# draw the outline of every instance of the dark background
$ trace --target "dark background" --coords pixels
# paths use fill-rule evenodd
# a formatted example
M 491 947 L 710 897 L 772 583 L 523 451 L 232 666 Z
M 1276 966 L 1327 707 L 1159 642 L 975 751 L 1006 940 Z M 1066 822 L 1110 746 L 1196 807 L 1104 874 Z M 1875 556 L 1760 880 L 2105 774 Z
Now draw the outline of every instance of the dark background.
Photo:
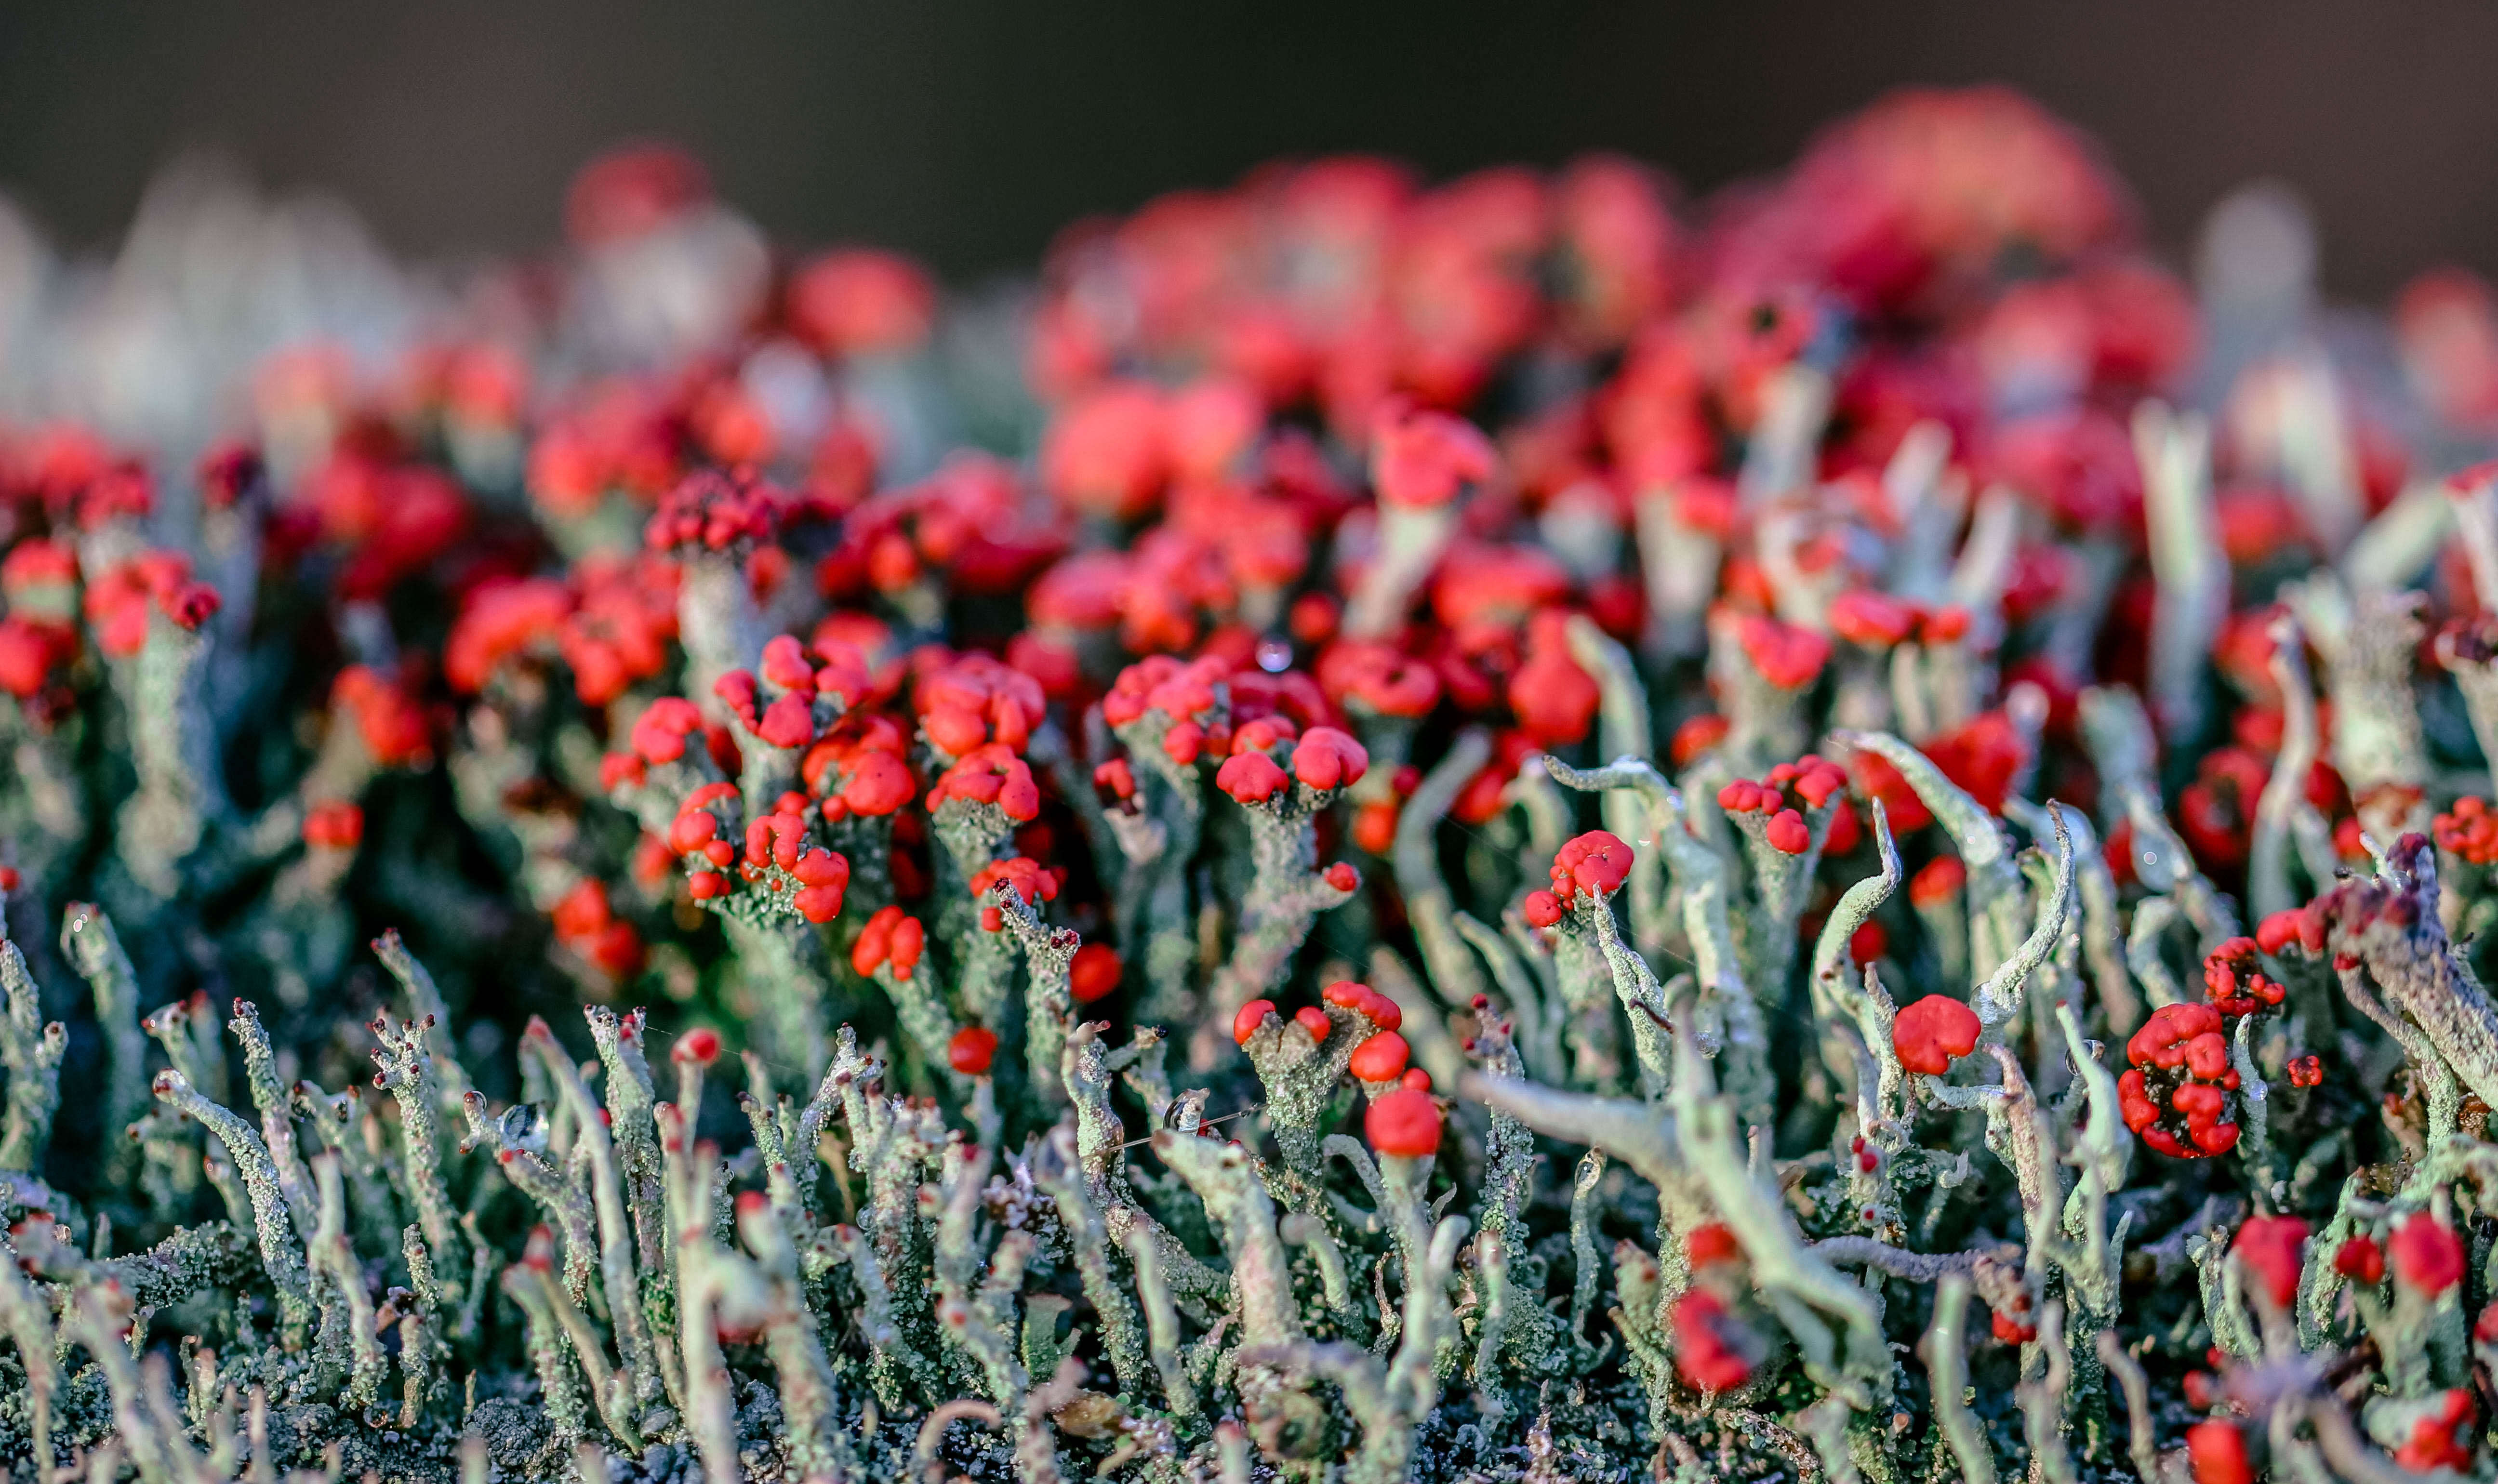
M 789 241 L 872 240 L 915 251 L 957 279 L 1030 263 L 1057 227 L 1085 212 L 1122 210 L 1172 185 L 1224 183 L 1263 157 L 1345 148 L 1386 149 L 1441 174 L 1506 160 L 1554 162 L 1590 145 L 1629 150 L 1702 189 L 1785 162 L 1820 124 L 1904 82 L 2010 81 L 2095 133 L 2142 198 L 2155 241 L 2175 261 L 2215 196 L 2256 175 L 2289 180 L 2322 219 L 2327 288 L 2346 297 L 2380 297 L 2422 265 L 2454 260 L 2498 274 L 2498 4 L 2458 0 L 2055 3 L 1770 3 L 1712 6 L 1222 3 L 1204 0 L 1115 7 L 1004 0 L 649 5 L 434 0 L 384 8 L 337 1 L 257 5 L 0 2 L 0 181 L 67 242 L 109 242 L 157 166 L 186 146 L 221 148 L 272 187 L 316 187 L 345 198 L 397 248 L 437 256 L 528 249 L 555 238 L 562 184 L 584 157 L 624 136 L 663 136 L 695 148 L 727 197 Z

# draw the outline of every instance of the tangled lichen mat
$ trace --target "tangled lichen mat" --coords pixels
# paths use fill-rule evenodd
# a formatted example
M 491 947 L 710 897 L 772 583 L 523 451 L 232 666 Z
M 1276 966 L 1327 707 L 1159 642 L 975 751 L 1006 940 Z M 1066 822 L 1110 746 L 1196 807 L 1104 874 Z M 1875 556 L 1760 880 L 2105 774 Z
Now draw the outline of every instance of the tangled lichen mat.
M 2143 248 L 2131 203 L 2085 141 L 2015 96 L 1898 94 L 1820 137 L 1787 174 L 1695 203 L 1616 157 L 1430 182 L 1368 157 L 1293 163 L 1070 229 L 1031 278 L 945 289 L 896 254 L 774 244 L 662 147 L 608 155 L 575 181 L 562 243 L 527 262 L 402 269 L 332 215 L 177 178 L 111 261 L 68 264 L 0 213 L 0 1475 L 18 1484 L 536 1481 L 836 1484 L 1937 1484 L 2498 1479 L 2498 1012 L 2484 988 L 2498 879 L 2498 297 L 2457 270 L 2423 275 L 2386 313 L 2320 309 L 2298 209 L 2254 190 L 2214 213 L 2191 290 Z

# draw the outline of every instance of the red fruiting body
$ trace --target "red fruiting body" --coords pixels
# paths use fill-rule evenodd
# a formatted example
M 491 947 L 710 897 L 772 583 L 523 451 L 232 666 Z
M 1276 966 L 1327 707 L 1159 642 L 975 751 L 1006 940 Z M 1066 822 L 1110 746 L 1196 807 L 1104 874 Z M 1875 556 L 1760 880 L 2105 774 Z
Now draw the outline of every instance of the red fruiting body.
M 1997 1312 L 1991 1315 L 1990 1328 L 1994 1338 L 2001 1342 L 2008 1344 L 2026 1344 L 2037 1339 L 2037 1330 L 2035 1326 Z
M 1917 871 L 1911 878 L 1908 887 L 1911 903 L 1919 907 L 1930 907 L 1948 900 L 1957 895 L 1966 884 L 1967 872 L 1964 863 L 1955 855 L 1940 855 Z
M 1772 848 L 1785 855 L 1798 855 L 1805 854 L 1811 846 L 1810 832 L 1800 813 L 1792 809 L 1785 809 L 1774 816 L 1765 826 L 1765 838 Z
M 362 841 L 364 827 L 363 812 L 353 801 L 332 800 L 313 805 L 306 813 L 302 828 L 302 835 L 306 845 L 326 850 L 352 850 Z
M 976 748 L 960 758 L 940 779 L 928 793 L 927 806 L 932 813 L 951 800 L 996 805 L 1011 822 L 1028 823 L 1040 815 L 1041 795 L 1028 764 L 1002 742 Z
M 1090 1004 L 1103 999 L 1118 988 L 1122 974 L 1122 965 L 1118 954 L 1105 943 L 1087 943 L 1077 950 L 1070 964 L 1070 993 L 1078 1004 Z
M 2269 915 L 2258 926 L 2256 936 L 2259 951 L 2279 957 L 2294 945 L 2310 952 L 2322 952 L 2323 944 L 2322 916 L 2303 908 L 2286 910 Z
M 2291 1216 L 2266 1217 L 2250 1217 L 2241 1227 L 2231 1244 L 2230 1251 L 2261 1285 L 2260 1290 L 2280 1308 L 2287 1309 L 2295 1299 L 2303 1259 L 2303 1249 L 2310 1229 L 2305 1221 Z
M 1290 781 L 1283 769 L 1265 754 L 1253 751 L 1236 754 L 1226 760 L 1217 771 L 1216 786 L 1241 804 L 1265 803 L 1286 789 Z
M 1687 767 L 1700 757 L 1719 744 L 1731 730 L 1731 720 L 1715 715 L 1703 715 L 1690 719 L 1678 727 L 1670 744 L 1669 755 L 1678 771 Z
M 1676 1370 L 1685 1383 L 1707 1395 L 1738 1390 L 1750 1380 L 1756 1342 L 1716 1295 L 1705 1289 L 1690 1289 L 1677 1300 L 1672 1314 Z
M 1696 1272 L 1718 1263 L 1739 1261 L 1742 1256 L 1742 1247 L 1731 1227 L 1719 1222 L 1707 1222 L 1694 1227 L 1685 1236 L 1685 1255 L 1687 1267 Z
M 1763 680 L 1779 690 L 1796 690 L 1812 683 L 1829 656 L 1829 641 L 1817 633 L 1755 614 L 1739 619 L 1736 633 L 1742 649 Z
M 1521 915 L 1529 925 L 1540 928 L 1550 927 L 1558 923 L 1565 915 L 1562 899 L 1551 891 L 1537 890 L 1526 894 L 1521 905 Z
M 1313 727 L 1299 738 L 1293 755 L 1294 775 L 1305 786 L 1320 792 L 1355 784 L 1365 774 L 1369 759 L 1366 751 L 1349 735 L 1332 727 Z
M 1313 1006 L 1304 1006 L 1295 1012 L 1292 1020 L 1315 1042 L 1324 1042 L 1330 1032 L 1333 1024 L 1324 1010 Z
M 988 1072 L 998 1042 L 996 1033 L 983 1027 L 970 1026 L 956 1031 L 948 1042 L 947 1058 L 949 1065 L 958 1073 L 968 1076 L 982 1076 Z
M 2203 970 L 2206 992 L 2212 1005 L 2232 1019 L 2280 1003 L 2286 994 L 2285 986 L 2256 971 L 2257 940 L 2241 937 L 2227 940 L 2205 957 Z
M 2411 1437 L 2393 1451 L 2393 1461 L 2403 1468 L 2423 1475 L 2439 1469 L 2467 1470 L 2472 1467 L 2473 1445 L 2468 1427 L 2478 1413 L 2473 1390 L 2455 1387 L 2445 1392 L 2436 1414 L 2415 1420 Z
M 678 1039 L 671 1050 L 672 1060 L 707 1068 L 716 1062 L 721 1050 L 721 1041 L 717 1032 L 709 1027 L 697 1027 L 687 1032 Z
M 2232 1068 L 2222 1012 L 2214 1006 L 2183 1004 L 2158 1008 L 2127 1043 L 2130 1069 L 2119 1078 L 2120 1104 L 2126 1124 L 2152 1148 L 2174 1157 L 2194 1158 L 2225 1153 L 2237 1143 L 2238 1125 L 2226 1119 L 2229 1094 L 2239 1086 L 2239 1074 Z
M 1245 1045 L 1263 1023 L 1266 1016 L 1275 1014 L 1277 1008 L 1271 1000 L 1260 999 L 1245 1004 L 1235 1015 L 1233 1026 L 1233 1034 L 1236 1044 Z
M 1894 1019 L 1893 1036 L 1894 1048 L 1904 1069 L 1937 1077 L 1946 1073 L 1952 1060 L 1974 1051 L 1982 1025 L 1973 1009 L 1946 995 L 1929 995 L 1900 1010 Z
M 2363 1285 L 2373 1286 L 2383 1281 L 2386 1269 L 2383 1251 L 2377 1242 L 2364 1233 L 2346 1239 L 2336 1250 L 2332 1265 L 2336 1273 Z
M 1831 602 L 1826 616 L 1833 631 L 1847 641 L 1867 649 L 1885 649 L 1907 638 L 1917 624 L 1918 614 L 1914 606 L 1874 590 L 1857 589 L 1841 595 Z
M 2435 817 L 2431 832 L 2438 848 L 2469 864 L 2485 866 L 2498 862 L 2498 811 L 2492 811 L 2485 800 L 2468 795 L 2457 800 L 2451 811 Z
M 1402 1036 L 1393 1031 L 1381 1031 L 1355 1047 L 1349 1066 L 1353 1077 L 1364 1082 L 1387 1082 L 1401 1077 L 1409 1061 L 1409 1048 Z
M 1339 981 L 1328 986 L 1322 995 L 1326 1001 L 1363 1016 L 1379 1030 L 1393 1031 L 1401 1027 L 1401 1011 L 1392 999 L 1357 982 Z
M 1437 1104 L 1427 1092 L 1401 1087 L 1372 1101 L 1364 1115 L 1364 1130 L 1372 1146 L 1382 1155 L 1412 1158 L 1429 1157 L 1436 1152 L 1441 1138 L 1443 1118 Z
M 2195 1484 L 2255 1484 L 2256 1473 L 2248 1456 L 2244 1436 L 2237 1425 L 2228 1421 L 2211 1420 L 2190 1426 L 2186 1434 L 2187 1450 Z
M 686 738 L 700 726 L 700 713 L 691 702 L 679 697 L 663 697 L 648 705 L 632 727 L 632 743 L 635 753 L 651 763 L 674 762 L 684 756 Z
M 2289 1081 L 2293 1087 L 2312 1088 L 2321 1085 L 2324 1075 L 2321 1057 L 2312 1054 L 2290 1059 L 2286 1068 Z
M 1489 441 L 1470 424 L 1435 411 L 1391 408 L 1383 411 L 1371 429 L 1371 473 L 1374 487 L 1383 502 L 1410 508 L 1427 508 L 1445 504 L 1467 483 L 1489 477 L 1494 459 Z
M 2460 1240 L 2428 1211 L 2417 1211 L 2395 1229 L 2388 1243 L 2391 1265 L 2399 1282 L 2425 1296 L 2434 1297 L 2460 1282 L 2464 1269 L 2464 1251 Z
M 1566 843 L 1556 855 L 1551 873 L 1553 895 L 1564 902 L 1580 891 L 1601 898 L 1618 889 L 1627 878 L 1634 857 L 1630 846 L 1604 830 L 1585 833 Z

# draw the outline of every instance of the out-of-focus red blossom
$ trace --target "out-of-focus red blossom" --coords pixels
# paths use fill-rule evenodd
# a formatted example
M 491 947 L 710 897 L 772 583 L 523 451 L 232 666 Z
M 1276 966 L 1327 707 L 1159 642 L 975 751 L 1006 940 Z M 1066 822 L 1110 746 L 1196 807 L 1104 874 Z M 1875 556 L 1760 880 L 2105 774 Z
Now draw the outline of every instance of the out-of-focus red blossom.
M 192 579 L 189 559 L 179 552 L 153 549 L 92 575 L 80 597 L 81 608 L 101 649 L 108 658 L 127 659 L 145 646 L 151 614 L 158 614 L 181 629 L 195 630 L 219 609 L 217 594 Z
M 2472 1468 L 2474 1448 L 2470 1426 L 2479 1412 L 2473 1390 L 2455 1387 L 2445 1392 L 2436 1414 L 2416 1420 L 2411 1436 L 2392 1453 L 2398 1467 L 2424 1475 L 2440 1469 L 2468 1470 Z
M 1947 1073 L 1951 1061 L 1974 1051 L 1982 1025 L 1973 1009 L 1947 995 L 1932 994 L 1902 1008 L 1894 1018 L 1892 1046 L 1904 1069 L 1936 1077 Z
M 870 248 L 847 248 L 823 252 L 793 273 L 787 293 L 790 326 L 811 345 L 830 355 L 890 354 L 914 349 L 928 338 L 937 291 L 923 270 L 900 254 Z
M 2394 329 L 2405 369 L 2413 386 L 2442 422 L 2455 429 L 2482 429 L 2498 423 L 2498 302 L 2483 279 L 2464 269 L 2444 268 L 2424 273 L 2404 287 L 2393 306 Z
M 2498 864 L 2498 812 L 2493 812 L 2486 801 L 2473 795 L 2458 798 L 2450 811 L 2438 815 L 2433 822 L 2433 836 L 2438 848 L 2473 865 Z
M 2383 1281 L 2386 1271 L 2383 1250 L 2373 1239 L 2363 1233 L 2345 1239 L 2336 1249 L 2333 1264 L 2336 1273 L 2363 1285 L 2373 1286 Z
M 708 173 L 691 154 L 673 145 L 654 143 L 621 146 L 597 157 L 576 175 L 567 193 L 564 216 L 566 232 L 577 244 L 592 246 L 641 237 L 710 199 Z
M 354 802 L 346 800 L 324 800 L 307 808 L 302 827 L 302 835 L 305 845 L 320 849 L 337 851 L 352 850 L 362 841 L 364 827 L 363 811 Z
M 1750 1380 L 1753 1365 L 1761 1347 L 1758 1340 L 1715 1294 L 1705 1288 L 1692 1288 L 1677 1299 L 1671 1315 L 1676 1370 L 1685 1383 L 1707 1395 L 1738 1390 Z
M 1119 985 L 1123 971 L 1119 955 L 1107 944 L 1094 942 L 1084 944 L 1075 952 L 1070 966 L 1070 993 L 1078 1004 L 1092 1004 L 1114 992 Z
M 2235 1423 L 2223 1420 L 2208 1420 L 2192 1425 L 2186 1432 L 2187 1452 L 2195 1484 L 2255 1484 L 2257 1473 L 2250 1460 L 2243 1433 Z
M 1634 161 L 1599 154 L 1575 162 L 1562 176 L 1553 199 L 1553 226 L 1564 254 L 1563 300 L 1565 324 L 1581 342 L 1599 349 L 1618 344 L 1669 304 L 1682 248 L 1681 234 L 1651 173 Z
M 0 621 L 0 689 L 22 701 L 34 697 L 50 683 L 54 670 L 74 652 L 75 637 L 69 631 L 51 625 L 34 623 L 14 614 Z
M 2393 1231 L 2388 1245 L 2393 1269 L 2400 1282 L 2425 1296 L 2436 1297 L 2461 1280 L 2464 1270 L 2464 1249 L 2458 1237 L 2426 1210 L 2416 1211 Z
M 2258 1216 L 2247 1218 L 2232 1241 L 2230 1251 L 2261 1285 L 2261 1290 L 2277 1307 L 2287 1310 L 2295 1298 L 2303 1262 L 2304 1247 L 2310 1229 L 2305 1220 L 2292 1216 Z
M 1679 726 L 1670 741 L 1669 756 L 1678 771 L 1688 766 L 1702 755 L 1718 745 L 1731 731 L 1732 723 L 1728 718 L 1713 714 L 1705 714 L 1690 719 Z
M 1830 604 L 1826 614 L 1832 630 L 1841 638 L 1864 649 L 1883 649 L 1901 643 L 1912 634 L 1919 614 L 1913 605 L 1873 589 L 1855 589 L 1838 596 Z
M 978 1026 L 969 1026 L 955 1032 L 948 1043 L 946 1059 L 954 1071 L 964 1076 L 978 1077 L 988 1074 L 999 1039 L 994 1031 Z
M 1174 722 L 1188 721 L 1213 710 L 1218 702 L 1214 687 L 1228 677 L 1232 666 L 1218 658 L 1204 657 L 1185 663 L 1169 656 L 1151 656 L 1122 669 L 1103 702 L 1105 718 L 1113 727 L 1124 726 L 1143 717 L 1149 711 L 1159 711 Z
M 1526 659 L 1510 679 L 1507 697 L 1523 732 L 1533 740 L 1548 746 L 1567 746 L 1583 740 L 1590 729 L 1601 699 L 1598 687 L 1574 659 L 1567 640 L 1567 615 L 1553 609 L 1536 614 L 1528 625 Z
M 1796 690 L 1812 683 L 1829 657 L 1829 640 L 1818 633 L 1759 615 L 1744 615 L 1736 620 L 1736 636 L 1755 671 L 1770 685 L 1781 690 Z
M 1923 750 L 1944 775 L 1991 812 L 2000 812 L 2011 792 L 2013 784 L 2029 761 L 2029 747 L 2007 716 L 1999 710 L 1981 713 L 1954 730 L 1928 742 Z
M 2032 500 L 2060 526 L 2074 532 L 2126 528 L 2138 521 L 2142 499 L 2141 480 L 2129 432 L 2120 420 L 2097 408 L 2038 414 L 1999 425 L 1987 445 L 1987 460 L 1995 475 Z
M 785 498 L 773 487 L 750 476 L 732 476 L 707 469 L 689 474 L 670 490 L 645 527 L 645 544 L 654 551 L 744 551 L 772 537 L 782 517 Z
M 1413 509 L 1430 509 L 1450 502 L 1469 483 L 1489 479 L 1494 467 L 1494 452 L 1489 439 L 1469 422 L 1443 413 L 1407 406 L 1390 406 L 1379 413 L 1371 425 L 1371 475 L 1374 488 L 1383 503 Z
M 1895 307 L 1963 291 L 1965 283 L 1993 269 L 2002 253 L 2016 247 L 2053 262 L 2069 262 L 2120 242 L 2130 229 L 2130 209 L 2120 186 L 2082 137 L 2009 88 L 1982 87 L 1957 90 L 1918 89 L 1898 91 L 1826 132 L 1798 163 L 1787 190 L 1749 229 L 1744 243 L 1767 270 L 1821 274 L 1870 307 Z
M 1496 817 L 1508 802 L 1508 788 L 1526 759 L 1542 752 L 1541 746 L 1521 731 L 1506 731 L 1496 737 L 1492 758 L 1464 784 L 1450 810 L 1453 818 L 1465 824 L 1482 824 Z
M 1053 420 L 1043 444 L 1041 466 L 1044 487 L 1073 509 L 1130 521 L 1149 513 L 1157 503 L 1170 466 L 1165 436 L 1165 403 L 1162 394 L 1147 383 L 1116 380 L 1097 387 L 1063 408 Z
M 334 456 L 307 476 L 300 499 L 316 514 L 324 539 L 352 553 L 337 581 L 350 597 L 376 597 L 451 550 L 469 527 L 472 512 L 456 483 L 438 470 L 417 466 L 390 466 L 351 451 Z
M 1442 696 L 1442 682 L 1431 667 L 1384 643 L 1345 639 L 1329 646 L 1317 663 L 1316 677 L 1330 700 L 1347 707 L 1359 705 L 1383 716 L 1417 717 L 1427 715 Z
M 2198 763 L 2196 780 L 2181 790 L 2175 810 L 2179 828 L 2200 865 L 2228 867 L 2240 865 L 2247 858 L 2257 803 L 2270 777 L 2270 769 L 2261 758 L 2239 747 L 2223 747 L 2205 754 Z
M 1685 1236 L 1685 1257 L 1687 1266 L 1695 1273 L 1719 1264 L 1739 1262 L 1743 1256 L 1743 1248 L 1732 1228 L 1720 1222 L 1711 1221 L 1693 1227 Z
M 432 758 L 432 725 L 425 709 L 406 690 L 366 665 L 352 665 L 341 671 L 332 687 L 332 705 L 356 726 L 357 732 L 375 764 L 382 767 L 424 767 Z
M 644 943 L 632 924 L 616 918 L 605 885 L 594 878 L 583 880 L 559 901 L 550 915 L 557 939 L 611 979 L 627 979 L 639 973 L 645 960 Z
M 550 578 L 484 584 L 468 593 L 444 647 L 443 661 L 444 677 L 460 692 L 475 694 L 506 660 L 541 644 L 552 645 L 575 603 L 563 582 Z
M 675 762 L 685 755 L 687 738 L 701 728 L 701 714 L 691 701 L 670 695 L 657 699 L 646 707 L 631 728 L 631 746 L 643 760 L 654 764 Z
M 1568 597 L 1572 585 L 1570 574 L 1555 558 L 1540 548 L 1473 540 L 1459 540 L 1444 555 L 1432 587 L 1432 612 L 1450 630 L 1458 648 L 1477 653 L 1505 639 L 1528 617 Z

